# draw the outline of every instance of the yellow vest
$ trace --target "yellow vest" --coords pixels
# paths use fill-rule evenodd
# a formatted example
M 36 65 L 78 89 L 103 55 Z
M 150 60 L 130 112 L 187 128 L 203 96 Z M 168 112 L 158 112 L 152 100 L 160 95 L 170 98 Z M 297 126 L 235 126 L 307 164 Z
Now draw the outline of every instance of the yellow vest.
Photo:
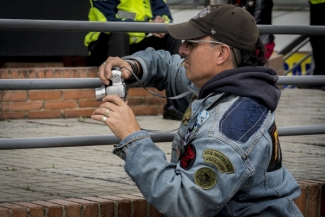
M 325 0 L 309 0 L 311 4 L 316 4 L 325 3 Z
M 115 17 L 124 20 L 128 18 L 131 18 L 136 21 L 149 21 L 153 17 L 151 9 L 150 0 L 120 0 L 120 4 L 117 6 L 118 12 Z M 88 15 L 89 21 L 108 22 L 104 14 L 98 9 L 93 6 L 92 0 L 90 0 L 91 7 Z M 127 34 L 130 36 L 130 44 L 134 43 L 138 43 L 143 40 L 146 36 L 146 34 L 142 32 L 131 32 Z M 85 38 L 84 43 L 87 47 L 92 42 L 97 40 L 99 36 L 100 32 L 89 32 Z M 105 32 L 106 34 L 110 34 L 110 32 Z

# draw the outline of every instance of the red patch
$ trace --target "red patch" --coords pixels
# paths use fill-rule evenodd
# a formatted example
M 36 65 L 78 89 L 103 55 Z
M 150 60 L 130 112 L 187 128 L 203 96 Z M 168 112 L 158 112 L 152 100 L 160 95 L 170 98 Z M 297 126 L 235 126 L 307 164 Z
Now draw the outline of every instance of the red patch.
M 182 168 L 187 170 L 188 169 L 192 166 L 195 160 L 196 156 L 196 151 L 195 147 L 191 144 L 189 144 L 184 147 L 185 151 L 180 161 L 180 165 Z

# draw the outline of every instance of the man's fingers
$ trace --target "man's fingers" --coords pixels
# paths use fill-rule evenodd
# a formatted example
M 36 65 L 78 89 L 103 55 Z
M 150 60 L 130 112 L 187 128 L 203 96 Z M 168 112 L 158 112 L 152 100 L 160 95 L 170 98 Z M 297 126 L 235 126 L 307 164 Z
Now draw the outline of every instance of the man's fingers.
M 119 96 L 115 95 L 108 95 L 101 100 L 104 102 L 106 102 L 116 104 L 111 106 L 122 106 L 126 104 Z M 105 107 L 105 104 L 104 105 Z
M 107 73 L 106 71 L 107 63 L 105 60 L 105 62 L 101 64 L 98 70 L 98 75 L 100 79 L 104 84 L 108 85 L 110 84 L 110 80 L 106 77 L 109 77 L 105 74 Z M 110 69 L 109 70 L 110 72 Z

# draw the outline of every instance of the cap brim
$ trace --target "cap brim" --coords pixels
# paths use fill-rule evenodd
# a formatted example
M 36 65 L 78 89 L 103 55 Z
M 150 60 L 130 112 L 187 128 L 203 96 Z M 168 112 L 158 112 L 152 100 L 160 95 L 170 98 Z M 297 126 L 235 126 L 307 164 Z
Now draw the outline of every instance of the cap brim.
M 207 35 L 207 34 L 198 29 L 188 22 L 182 22 L 184 23 L 176 24 L 170 24 L 166 26 L 168 32 L 173 38 L 182 40 L 191 39 L 202 37 Z

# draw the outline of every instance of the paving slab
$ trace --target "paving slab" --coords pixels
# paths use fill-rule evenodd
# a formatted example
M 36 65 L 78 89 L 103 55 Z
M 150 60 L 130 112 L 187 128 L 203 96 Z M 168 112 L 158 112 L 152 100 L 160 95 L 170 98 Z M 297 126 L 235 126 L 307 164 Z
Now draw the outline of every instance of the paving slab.
M 94 146 L 72 147 L 5 150 L 0 150 L 0 202 L 21 202 L 73 198 L 90 197 L 121 194 L 134 194 L 139 192 L 136 186 L 123 169 L 124 161 L 112 154 L 113 145 L 96 145 Z M 110 130 L 104 124 L 93 121 L 89 118 L 80 120 L 73 118 L 71 119 L 29 119 L 0 121 L 0 138 L 21 138 L 67 136 L 98 135 L 112 134 Z M 297 180 L 325 178 L 324 172 L 325 164 L 325 134 L 317 135 L 293 136 L 279 137 L 283 154 L 283 163 Z M 284 89 L 278 106 L 276 120 L 278 127 L 325 125 L 325 91 L 304 89 Z M 178 128 L 180 122 L 171 120 L 165 120 L 160 116 L 138 116 L 137 118 L 142 128 L 150 130 L 172 131 Z M 156 143 L 165 153 L 168 160 L 170 160 L 171 142 Z

